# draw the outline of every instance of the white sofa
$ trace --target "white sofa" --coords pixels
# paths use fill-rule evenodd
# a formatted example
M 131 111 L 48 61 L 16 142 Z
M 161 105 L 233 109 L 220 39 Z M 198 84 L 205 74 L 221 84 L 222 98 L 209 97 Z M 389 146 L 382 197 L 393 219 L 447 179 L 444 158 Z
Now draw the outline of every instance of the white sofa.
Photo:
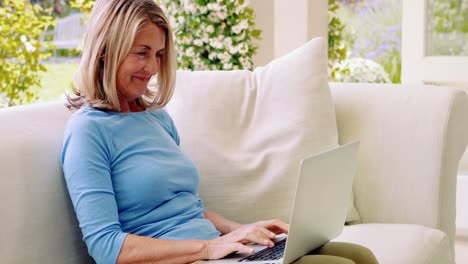
M 335 105 L 340 143 L 361 139 L 359 163 L 359 173 L 354 180 L 354 203 L 361 218 L 352 225 L 346 226 L 343 233 L 336 240 L 362 244 L 372 249 L 380 262 L 385 264 L 454 263 L 455 200 L 456 174 L 458 163 L 468 141 L 468 102 L 465 93 L 455 89 L 444 87 L 361 84 L 330 84 Z M 1 210 L 0 258 L 2 263 L 93 263 L 87 253 L 63 179 L 60 161 L 63 128 L 70 114 L 62 101 L 0 109 L 0 180 L 0 199 L 4 204 Z M 191 113 L 184 113 L 188 121 L 191 117 Z
M 363 84 L 331 84 L 331 91 L 327 79 L 327 47 L 325 38 L 315 38 L 288 54 L 252 71 L 178 71 L 175 93 L 167 108 L 174 120 L 181 139 L 181 147 L 194 161 L 200 172 L 200 194 L 207 208 L 242 223 L 268 218 L 279 218 L 288 222 L 293 201 L 300 161 L 307 156 L 357 139 L 361 140 L 358 164 L 346 219 L 348 225 L 336 240 L 361 244 L 371 249 L 382 264 L 437 264 L 454 262 L 454 249 L 456 178 L 458 164 L 468 141 L 468 101 L 465 92 L 446 87 Z M 64 126 L 70 114 L 61 101 L 0 110 L 0 149 L 1 174 L 0 197 L 5 203 L 1 217 L 0 255 L 3 263 L 87 263 L 92 261 L 87 254 L 65 186 L 60 163 L 60 153 Z M 334 197 L 324 197 L 323 201 L 310 201 L 311 207 L 316 203 L 325 203 Z M 155 186 L 155 195 L 162 186 Z

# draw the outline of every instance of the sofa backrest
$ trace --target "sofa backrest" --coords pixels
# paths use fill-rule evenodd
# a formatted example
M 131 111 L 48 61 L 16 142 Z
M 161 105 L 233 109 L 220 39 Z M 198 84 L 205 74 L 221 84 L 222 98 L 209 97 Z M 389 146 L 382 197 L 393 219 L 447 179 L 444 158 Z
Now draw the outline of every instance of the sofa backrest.
M 361 138 L 359 174 L 354 183 L 356 204 L 364 222 L 395 223 L 416 223 L 440 229 L 447 233 L 453 246 L 455 217 L 455 179 L 457 164 L 468 139 L 467 96 L 451 89 L 420 87 L 405 93 L 410 88 L 376 84 L 331 84 L 336 110 L 340 144 Z M 4 203 L 0 215 L 0 254 L 2 263 L 94 263 L 87 253 L 66 188 L 60 164 L 60 156 L 64 126 L 71 113 L 64 107 L 64 100 L 55 102 L 0 109 L 0 198 Z
M 68 195 L 61 168 L 60 157 L 64 126 L 70 114 L 62 102 L 43 103 L 26 106 L 6 108 L 0 111 L 0 199 L 4 204 L 1 210 L 0 225 L 2 229 L 0 237 L 0 256 L 3 263 L 93 263 L 86 252 L 86 248 L 81 235 L 73 208 Z
M 325 38 L 315 38 L 286 55 L 252 71 L 181 71 L 177 73 L 176 87 L 173 98 L 167 107 L 177 127 L 180 137 L 181 147 L 194 161 L 200 172 L 200 195 L 203 199 L 207 208 L 224 216 L 242 223 L 248 223 L 265 219 L 278 218 L 288 222 L 294 199 L 301 161 L 305 158 L 322 151 L 338 146 L 338 135 L 333 102 L 327 79 L 327 52 Z M 354 209 L 350 198 L 348 212 Z

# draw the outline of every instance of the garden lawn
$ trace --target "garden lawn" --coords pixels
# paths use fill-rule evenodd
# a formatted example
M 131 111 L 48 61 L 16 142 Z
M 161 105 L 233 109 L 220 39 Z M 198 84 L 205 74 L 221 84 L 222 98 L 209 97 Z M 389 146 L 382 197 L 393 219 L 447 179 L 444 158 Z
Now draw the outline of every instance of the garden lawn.
M 38 91 L 39 101 L 48 101 L 63 98 L 65 91 L 71 91 L 71 84 L 73 76 L 75 72 L 78 68 L 78 62 L 65 62 L 63 63 L 46 63 L 43 65 L 47 68 L 47 72 L 41 72 L 41 87 Z

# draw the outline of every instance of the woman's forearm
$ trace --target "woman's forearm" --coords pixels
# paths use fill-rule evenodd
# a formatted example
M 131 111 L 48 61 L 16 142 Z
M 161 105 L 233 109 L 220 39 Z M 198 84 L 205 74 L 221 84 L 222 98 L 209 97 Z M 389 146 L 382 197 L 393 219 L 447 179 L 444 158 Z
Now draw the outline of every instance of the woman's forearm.
M 214 224 L 218 231 L 220 231 L 223 235 L 229 233 L 238 228 L 242 226 L 241 224 L 227 219 L 213 212 L 206 210 L 205 210 L 204 214 L 206 218 L 212 222 Z
M 116 262 L 117 264 L 136 263 L 190 263 L 199 260 L 206 259 L 207 257 L 206 241 L 198 240 L 163 240 L 129 234 L 126 238 Z
M 117 260 L 116 264 L 137 263 L 190 263 L 200 260 L 207 259 L 208 255 L 206 241 L 198 240 L 164 240 L 145 237 L 128 234 L 125 240 Z M 227 234 L 240 227 L 241 227 L 241 224 L 228 220 L 218 214 L 208 211 L 204 212 L 206 218 L 211 221 L 222 234 Z

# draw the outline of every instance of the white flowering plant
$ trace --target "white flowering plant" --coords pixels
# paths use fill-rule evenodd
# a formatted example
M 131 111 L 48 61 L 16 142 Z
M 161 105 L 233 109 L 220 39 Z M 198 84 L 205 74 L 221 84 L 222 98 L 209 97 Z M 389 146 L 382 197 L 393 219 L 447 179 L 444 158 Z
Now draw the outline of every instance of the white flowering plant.
M 166 13 L 169 19 L 175 35 L 175 47 L 179 69 L 200 70 L 224 70 L 253 69 L 253 63 L 252 59 L 258 47 L 253 41 L 260 38 L 261 31 L 254 28 L 254 10 L 250 8 L 248 0 L 158 0 L 159 3 Z
M 8 101 L 9 103 L 9 98 L 8 98 L 6 93 L 0 92 L 0 108 L 5 108 L 9 106 Z
M 383 67 L 378 63 L 372 60 L 363 58 L 348 58 L 339 63 L 336 70 L 335 82 L 340 82 L 363 83 L 391 83 L 390 77 Z

